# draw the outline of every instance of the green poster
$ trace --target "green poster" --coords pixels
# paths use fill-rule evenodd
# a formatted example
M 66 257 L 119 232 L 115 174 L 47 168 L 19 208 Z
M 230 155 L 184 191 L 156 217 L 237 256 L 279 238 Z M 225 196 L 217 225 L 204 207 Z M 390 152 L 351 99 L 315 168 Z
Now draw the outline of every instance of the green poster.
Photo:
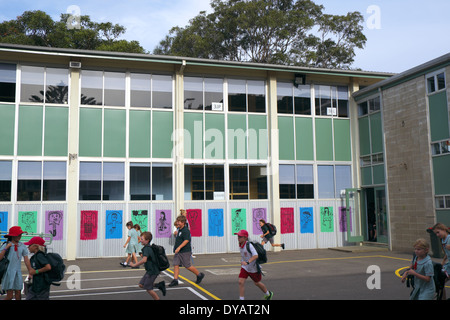
M 333 207 L 320 207 L 321 227 L 321 232 L 334 232 L 334 224 L 333 211 Z
M 148 229 L 148 210 L 133 210 L 132 209 L 131 220 L 135 226 L 137 223 L 140 227 L 140 231 L 143 232 L 147 231 Z
M 246 209 L 231 209 L 231 219 L 232 225 L 231 230 L 233 235 L 243 229 L 246 229 Z
M 37 211 L 19 211 L 18 216 L 18 226 L 20 226 L 24 232 L 26 232 L 30 234 L 36 234 L 37 232 Z M 26 235 L 25 234 L 21 241 L 30 239 L 33 236 L 26 237 Z

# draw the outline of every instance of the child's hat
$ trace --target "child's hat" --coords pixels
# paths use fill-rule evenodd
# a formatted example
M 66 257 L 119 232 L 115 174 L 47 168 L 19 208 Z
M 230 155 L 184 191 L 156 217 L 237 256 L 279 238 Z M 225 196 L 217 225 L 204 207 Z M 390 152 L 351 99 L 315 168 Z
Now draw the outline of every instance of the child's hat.
M 8 234 L 4 235 L 4 237 L 13 237 L 22 235 L 24 233 L 28 233 L 23 231 L 22 230 L 20 226 L 14 226 L 10 228 Z
M 234 234 L 236 235 L 246 237 L 248 238 L 248 232 L 245 230 L 241 230 L 237 233 Z
M 30 245 L 37 244 L 41 246 L 44 246 L 45 244 L 45 240 L 43 238 L 36 236 L 32 238 L 29 241 L 24 243 L 26 245 Z

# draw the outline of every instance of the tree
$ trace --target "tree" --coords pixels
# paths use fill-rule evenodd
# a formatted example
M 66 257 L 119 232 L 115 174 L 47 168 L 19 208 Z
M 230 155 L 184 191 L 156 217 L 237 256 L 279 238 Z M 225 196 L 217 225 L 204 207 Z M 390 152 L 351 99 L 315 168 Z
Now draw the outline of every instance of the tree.
M 213 12 L 207 15 L 204 10 L 192 19 L 186 27 L 174 27 L 155 49 L 154 54 L 172 55 L 236 61 L 247 61 L 277 64 L 321 67 L 326 68 L 350 68 L 355 56 L 355 48 L 363 48 L 367 39 L 362 32 L 363 16 L 358 12 L 350 12 L 346 16 L 323 14 L 324 6 L 315 4 L 312 0 L 212 0 L 211 5 Z
M 147 53 L 140 45 L 138 41 L 130 41 L 118 39 L 124 34 L 126 30 L 123 26 L 109 22 L 103 23 L 99 23 L 91 21 L 90 17 L 86 15 L 79 17 L 79 22 L 75 27 L 70 24 L 71 15 L 67 14 L 61 14 L 59 21 L 54 21 L 49 15 L 42 11 L 38 10 L 36 11 L 26 11 L 16 19 L 0 23 L 0 42 L 5 43 L 22 44 L 39 46 L 93 50 L 116 51 L 138 53 Z

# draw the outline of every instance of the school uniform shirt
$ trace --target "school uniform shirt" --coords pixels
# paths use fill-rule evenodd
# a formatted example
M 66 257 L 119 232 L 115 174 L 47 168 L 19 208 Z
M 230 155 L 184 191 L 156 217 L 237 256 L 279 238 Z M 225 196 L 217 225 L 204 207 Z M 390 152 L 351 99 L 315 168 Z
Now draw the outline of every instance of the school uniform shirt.
M 10 247 L 9 253 L 7 258 L 9 259 L 9 264 L 7 270 L 4 275 L 1 285 L 2 289 L 6 291 L 7 290 L 22 290 L 23 286 L 23 281 L 21 269 L 21 262 L 22 258 L 28 255 L 28 250 L 26 246 L 21 242 L 17 244 Z
M 249 261 L 250 258 L 258 254 L 256 250 L 250 242 L 249 245 L 250 253 L 247 249 L 247 241 L 242 245 L 244 246 L 240 246 L 241 261 L 245 261 L 245 262 Z M 256 259 L 247 265 L 241 265 L 241 268 L 245 269 L 248 273 L 257 273 L 258 271 L 256 263 Z
M 415 287 L 410 297 L 411 300 L 433 300 L 435 293 L 435 286 L 433 278 L 434 273 L 434 269 L 431 258 L 428 254 L 424 259 L 418 261 L 416 258 L 413 261 L 413 267 L 417 273 L 426 276 L 430 276 L 431 278 L 429 282 L 422 280 L 417 277 L 414 277 L 414 285 Z
M 143 256 L 147 257 L 147 261 L 145 264 L 145 268 L 146 272 L 150 275 L 159 275 L 160 272 L 156 262 L 157 260 L 156 256 L 153 250 L 150 245 L 146 245 L 142 248 L 142 252 Z
M 185 246 L 181 248 L 179 252 L 182 253 L 186 252 L 190 252 L 192 251 L 191 246 L 191 234 L 189 229 L 185 226 L 183 228 L 178 230 L 175 240 L 174 251 L 186 240 L 190 241 L 185 245 Z
M 449 275 L 450 273 L 450 249 L 447 249 L 446 246 L 450 244 L 450 236 L 449 234 L 446 238 L 441 240 L 442 246 L 443 246 L 443 250 L 447 257 L 447 261 L 443 268 Z
M 262 231 L 265 238 L 268 239 L 272 238 L 274 236 L 270 233 L 269 228 L 267 224 L 264 224 L 261 228 Z M 268 231 L 269 233 L 266 235 L 265 235 Z
M 44 272 L 43 273 L 39 273 L 33 276 L 33 279 L 31 287 L 32 291 L 37 294 L 45 290 L 50 290 L 50 284 L 47 279 L 49 275 Z M 30 260 L 31 267 L 36 270 L 42 268 L 46 265 L 50 263 L 47 257 L 42 251 L 39 251 L 31 257 Z

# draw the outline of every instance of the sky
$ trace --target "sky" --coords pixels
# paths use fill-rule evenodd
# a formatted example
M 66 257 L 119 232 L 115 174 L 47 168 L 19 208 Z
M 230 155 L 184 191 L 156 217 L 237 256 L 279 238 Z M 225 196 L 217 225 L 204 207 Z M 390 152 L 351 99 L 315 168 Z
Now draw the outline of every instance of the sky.
M 450 52 L 450 20 L 448 16 L 450 9 L 450 0 L 315 0 L 314 3 L 324 5 L 324 13 L 341 15 L 358 10 L 365 18 L 363 34 L 367 37 L 366 47 L 362 50 L 358 49 L 352 67 L 368 71 L 400 73 Z M 168 33 L 171 28 L 176 26 L 183 27 L 201 11 L 212 12 L 209 0 L 129 0 L 125 1 L 111 0 L 61 0 L 57 1 L 41 0 L 0 0 L 0 21 L 14 20 L 26 10 L 42 10 L 52 17 L 54 21 L 59 21 L 61 13 L 75 13 L 74 8 L 82 15 L 89 15 L 92 21 L 117 23 L 125 27 L 127 32 L 120 38 L 130 41 L 136 39 L 145 50 L 151 52 Z

